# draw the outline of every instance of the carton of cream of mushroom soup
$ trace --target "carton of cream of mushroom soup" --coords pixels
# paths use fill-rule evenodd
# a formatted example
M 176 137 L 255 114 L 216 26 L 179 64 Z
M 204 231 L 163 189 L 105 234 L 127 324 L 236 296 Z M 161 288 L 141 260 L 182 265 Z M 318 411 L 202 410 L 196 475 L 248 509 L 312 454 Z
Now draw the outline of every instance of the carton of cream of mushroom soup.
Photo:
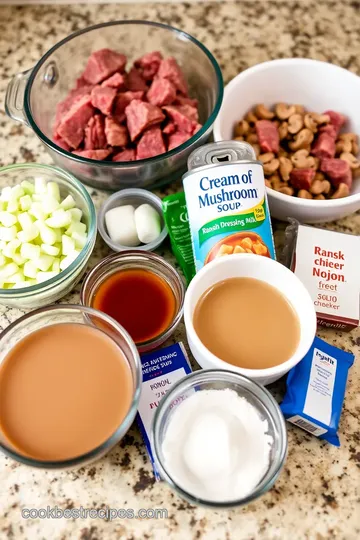
M 183 177 L 183 182 L 191 234 L 196 270 L 197 272 L 206 264 L 218 257 L 240 253 L 252 253 L 275 259 L 275 252 L 262 163 L 257 161 L 253 148 L 247 143 L 239 141 L 223 141 L 204 145 L 192 152 L 188 159 L 188 171 Z
M 296 220 L 290 219 L 291 224 L 287 228 L 285 234 L 286 238 L 283 256 L 283 261 L 299 278 L 307 288 L 313 300 L 317 315 L 318 324 L 324 327 L 347 331 L 359 326 L 360 310 L 359 296 L 360 290 L 360 278 L 359 274 L 360 262 L 360 237 L 354 235 L 316 228 L 299 224 Z

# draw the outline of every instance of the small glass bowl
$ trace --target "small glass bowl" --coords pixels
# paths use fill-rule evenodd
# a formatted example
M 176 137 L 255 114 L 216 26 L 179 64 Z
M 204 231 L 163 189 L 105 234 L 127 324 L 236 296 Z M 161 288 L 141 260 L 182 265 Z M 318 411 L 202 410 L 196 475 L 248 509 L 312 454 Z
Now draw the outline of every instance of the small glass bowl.
M 87 264 L 94 247 L 97 233 L 95 208 L 92 200 L 88 192 L 80 181 L 67 172 L 55 167 L 33 163 L 17 164 L 0 168 L 0 188 L 20 184 L 24 179 L 32 182 L 37 178 L 41 178 L 48 182 L 57 182 L 60 188 L 60 193 L 63 198 L 69 194 L 73 196 L 77 206 L 83 213 L 83 220 L 87 226 L 87 242 L 76 259 L 64 270 L 54 277 L 42 283 L 23 288 L 11 289 L 0 289 L 0 304 L 18 308 L 32 309 L 53 303 L 61 298 L 71 291 L 80 280 L 86 269 Z
M 151 205 L 156 210 L 160 217 L 162 230 L 157 238 L 151 242 L 135 247 L 130 248 L 134 250 L 154 251 L 163 242 L 167 235 L 167 229 L 164 222 L 161 199 L 156 195 L 148 190 L 136 188 L 131 188 L 119 191 L 111 195 L 104 203 L 101 207 L 98 214 L 98 229 L 101 236 L 106 243 L 113 251 L 117 252 L 125 250 L 129 250 L 129 246 L 124 246 L 113 241 L 108 234 L 105 222 L 105 215 L 110 209 L 125 205 L 133 205 L 135 208 L 146 203 Z
M 80 298 L 81 304 L 92 307 L 95 295 L 99 287 L 109 276 L 122 270 L 136 269 L 147 270 L 154 273 L 165 281 L 170 287 L 175 297 L 176 307 L 174 318 L 168 328 L 161 334 L 150 340 L 136 344 L 138 349 L 141 353 L 155 349 L 161 345 L 175 330 L 182 318 L 185 293 L 185 288 L 182 279 L 176 270 L 162 257 L 152 252 L 140 250 L 126 250 L 109 256 L 100 261 L 87 275 L 83 282 L 80 294 Z
M 0 365 L 15 345 L 22 339 L 31 333 L 42 328 L 56 324 L 67 323 L 73 323 L 97 327 L 107 334 L 119 347 L 127 360 L 131 371 L 133 383 L 133 396 L 131 405 L 126 416 L 116 430 L 104 443 L 85 454 L 62 461 L 41 461 L 27 457 L 19 453 L 15 448 L 11 447 L 0 432 L 0 450 L 10 457 L 21 463 L 39 468 L 50 469 L 65 469 L 83 466 L 98 459 L 104 455 L 121 440 L 131 426 L 136 414 L 140 397 L 142 378 L 141 361 L 136 347 L 132 339 L 122 326 L 109 316 L 92 308 L 76 305 L 56 305 L 35 310 L 23 316 L 8 326 L 0 335 Z
M 229 508 L 247 504 L 268 491 L 273 485 L 278 477 L 286 459 L 287 451 L 287 435 L 285 421 L 277 403 L 270 393 L 263 387 L 240 374 L 224 370 L 201 370 L 188 375 L 173 385 L 169 391 L 162 399 L 156 409 L 152 425 L 151 442 L 155 463 L 160 475 L 181 497 L 194 504 L 215 508 Z M 259 484 L 246 497 L 236 500 L 229 500 L 222 502 L 201 499 L 186 491 L 175 482 L 167 470 L 162 449 L 162 445 L 167 428 L 177 406 L 181 404 L 183 400 L 191 396 L 196 391 L 215 389 L 218 390 L 227 388 L 232 389 L 254 406 L 260 417 L 268 422 L 268 434 L 272 436 L 273 442 L 270 452 L 269 468 Z

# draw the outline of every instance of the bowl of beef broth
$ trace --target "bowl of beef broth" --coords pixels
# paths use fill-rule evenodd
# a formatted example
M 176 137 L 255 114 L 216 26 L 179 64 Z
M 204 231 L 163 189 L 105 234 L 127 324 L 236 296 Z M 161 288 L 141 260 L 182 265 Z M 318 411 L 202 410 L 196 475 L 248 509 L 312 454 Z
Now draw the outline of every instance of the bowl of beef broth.
M 205 369 L 227 369 L 241 373 L 261 384 L 269 384 L 284 375 L 302 359 L 308 351 L 314 339 L 316 330 L 316 315 L 310 295 L 299 279 L 287 268 L 274 260 L 250 254 L 235 254 L 231 257 L 220 257 L 203 267 L 192 280 L 186 292 L 184 307 L 184 318 L 189 346 L 197 362 Z
M 39 309 L 25 315 L 12 324 L 0 335 L 0 450 L 17 461 L 40 468 L 57 469 L 81 466 L 101 457 L 120 441 L 131 425 L 137 412 L 142 380 L 140 358 L 134 342 L 123 328 L 112 318 L 91 308 L 72 305 L 58 305 Z

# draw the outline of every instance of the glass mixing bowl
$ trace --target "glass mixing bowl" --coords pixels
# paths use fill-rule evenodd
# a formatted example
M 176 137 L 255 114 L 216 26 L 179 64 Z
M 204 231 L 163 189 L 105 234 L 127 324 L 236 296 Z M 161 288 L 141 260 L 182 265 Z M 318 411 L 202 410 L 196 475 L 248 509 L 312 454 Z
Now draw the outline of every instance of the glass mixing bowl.
M 24 180 L 28 180 L 33 183 L 36 178 L 41 178 L 48 182 L 53 181 L 58 183 L 63 198 L 69 194 L 74 198 L 77 207 L 83 211 L 83 220 L 87 226 L 87 242 L 76 259 L 64 270 L 54 277 L 44 282 L 24 288 L 10 289 L 0 289 L 0 304 L 18 308 L 32 309 L 53 303 L 61 298 L 71 291 L 80 280 L 86 270 L 87 264 L 95 244 L 97 232 L 97 224 L 95 208 L 90 196 L 82 184 L 70 174 L 55 167 L 31 163 L 26 164 L 17 164 L 0 168 L 0 188 L 19 184 Z
M 268 390 L 241 374 L 225 370 L 200 370 L 186 376 L 172 386 L 168 392 L 161 400 L 156 409 L 152 425 L 151 444 L 156 466 L 162 479 L 183 498 L 191 503 L 218 509 L 235 507 L 247 504 L 267 492 L 273 486 L 281 471 L 286 459 L 287 451 L 287 435 L 285 421 L 278 404 Z M 273 439 L 270 451 L 270 456 L 268 468 L 262 479 L 247 496 L 234 500 L 218 501 L 201 499 L 193 494 L 186 491 L 179 484 L 169 473 L 163 451 L 163 443 L 166 432 L 175 410 L 186 399 L 192 396 L 196 392 L 207 390 L 219 390 L 227 388 L 233 390 L 241 397 L 245 398 L 256 410 L 261 419 L 267 422 L 268 426 L 267 432 Z
M 11 324 L 0 335 L 0 364 L 4 361 L 7 355 L 19 341 L 31 333 L 54 324 L 71 323 L 97 327 L 115 342 L 125 357 L 130 368 L 132 378 L 133 394 L 131 404 L 126 416 L 116 430 L 104 443 L 85 454 L 62 461 L 41 461 L 25 456 L 12 446 L 0 430 L 0 450 L 8 456 L 21 463 L 39 468 L 52 469 L 65 469 L 83 466 L 98 459 L 104 455 L 121 440 L 129 429 L 136 415 L 141 392 L 142 374 L 139 354 L 133 341 L 121 325 L 107 315 L 91 308 L 75 305 L 56 305 L 35 310 L 23 316 Z M 83 388 L 79 388 L 79 393 L 86 391 L 86 383 Z M 49 358 L 50 363 L 53 358 Z M 72 433 L 68 433 L 69 438 Z
M 212 54 L 196 39 L 182 31 L 163 24 L 144 21 L 118 21 L 98 25 L 76 32 L 58 43 L 44 55 L 34 68 L 14 76 L 8 86 L 5 103 L 6 112 L 12 118 L 30 126 L 46 147 L 56 164 L 72 173 L 83 182 L 96 188 L 112 190 L 134 187 L 144 187 L 151 188 L 178 179 L 186 168 L 187 157 L 197 147 L 205 143 L 209 135 L 221 105 L 223 93 L 223 82 L 220 68 Z M 190 95 L 199 100 L 199 116 L 203 127 L 190 139 L 175 149 L 155 157 L 134 162 L 101 162 L 74 155 L 57 146 L 52 140 L 52 128 L 57 105 L 75 85 L 76 80 L 84 70 L 87 60 L 91 53 L 102 48 L 111 48 L 126 55 L 130 64 L 145 53 L 158 50 L 165 56 L 175 56 L 182 69 L 189 85 Z

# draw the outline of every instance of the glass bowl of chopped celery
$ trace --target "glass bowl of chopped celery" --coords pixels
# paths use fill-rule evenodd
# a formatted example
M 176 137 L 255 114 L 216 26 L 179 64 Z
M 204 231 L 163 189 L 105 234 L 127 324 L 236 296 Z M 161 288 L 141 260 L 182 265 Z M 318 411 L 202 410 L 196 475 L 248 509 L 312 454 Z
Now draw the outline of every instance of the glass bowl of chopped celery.
M 79 281 L 84 273 L 96 239 L 96 213 L 94 205 L 88 192 L 78 180 L 70 174 L 60 169 L 50 166 L 30 163 L 11 165 L 0 169 L 0 304 L 21 308 L 31 309 L 53 303 L 71 291 Z

